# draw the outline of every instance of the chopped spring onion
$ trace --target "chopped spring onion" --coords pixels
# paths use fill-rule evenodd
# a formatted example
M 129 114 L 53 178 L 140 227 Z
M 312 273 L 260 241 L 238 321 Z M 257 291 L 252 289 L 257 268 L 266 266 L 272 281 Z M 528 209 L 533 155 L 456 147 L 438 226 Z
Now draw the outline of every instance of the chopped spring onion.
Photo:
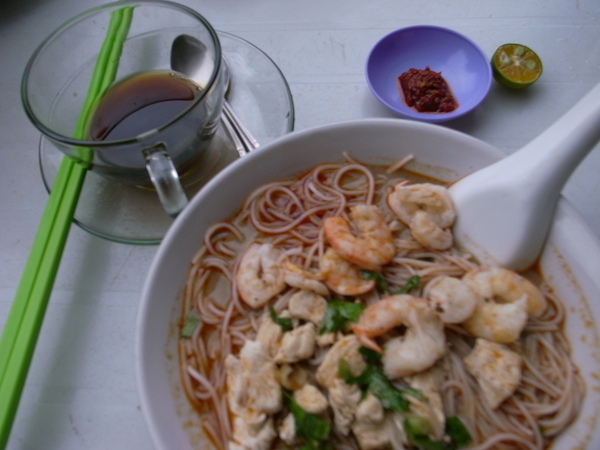
M 186 316 L 185 321 L 180 333 L 180 337 L 184 339 L 188 339 L 192 337 L 198 326 L 202 326 L 202 321 L 201 319 L 195 310 L 189 310 Z
M 420 284 L 420 276 L 418 275 L 412 275 L 407 281 L 401 289 L 393 293 L 396 294 L 404 294 L 408 293 L 413 290 L 418 289 Z

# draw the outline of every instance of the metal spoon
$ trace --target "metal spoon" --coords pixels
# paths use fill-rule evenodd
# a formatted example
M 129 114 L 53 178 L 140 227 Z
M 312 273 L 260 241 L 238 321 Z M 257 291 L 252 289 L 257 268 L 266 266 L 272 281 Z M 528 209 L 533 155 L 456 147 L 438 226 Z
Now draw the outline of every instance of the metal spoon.
M 233 144 L 240 157 L 244 156 L 254 148 L 249 144 L 248 140 L 245 140 L 237 130 L 235 124 L 230 115 L 227 114 L 225 109 L 226 99 L 230 86 L 230 76 L 229 71 L 224 59 L 223 60 L 224 93 L 224 102 L 223 109 L 221 113 L 221 122 L 226 132 Z
M 539 256 L 552 222 L 556 205 L 563 187 L 573 171 L 600 139 L 600 84 L 599 84 L 549 128 L 520 150 L 507 157 L 460 180 L 449 189 L 456 208 L 458 219 L 453 230 L 458 243 L 474 254 L 482 262 L 499 265 L 516 270 L 528 269 Z
M 231 82 L 230 70 L 224 57 L 222 60 L 223 73 L 225 88 L 224 87 L 225 94 L 223 106 L 223 112 L 226 124 L 227 121 L 237 136 L 237 139 L 241 141 L 246 149 L 246 153 L 251 151 L 259 147 L 259 143 L 239 118 L 234 111 L 227 100 L 227 95 L 231 85 L 230 80 Z
M 212 73 L 214 64 L 211 58 L 209 58 L 209 50 L 202 42 L 190 35 L 180 35 L 173 42 L 171 52 L 171 68 L 186 75 L 193 79 L 201 85 L 205 85 Z M 258 148 L 259 144 L 249 131 L 242 123 L 231 107 L 225 97 L 223 107 L 222 120 L 225 127 L 228 131 L 237 149 L 241 156 L 246 153 Z M 223 75 L 225 78 L 225 92 L 229 90 L 230 78 L 229 68 L 224 58 L 222 59 L 223 71 Z M 246 150 L 239 149 L 240 141 L 244 146 Z

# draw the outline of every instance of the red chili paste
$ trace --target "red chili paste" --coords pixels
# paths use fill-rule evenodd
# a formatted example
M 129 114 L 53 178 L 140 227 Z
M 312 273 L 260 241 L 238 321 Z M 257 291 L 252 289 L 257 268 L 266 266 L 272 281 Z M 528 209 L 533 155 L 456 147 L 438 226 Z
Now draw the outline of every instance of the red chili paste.
M 436 72 L 427 67 L 423 70 L 412 68 L 400 75 L 397 80 L 398 81 L 399 89 L 406 104 L 420 112 L 428 112 L 447 113 L 456 109 L 458 105 L 447 83 L 441 75 L 441 72 Z

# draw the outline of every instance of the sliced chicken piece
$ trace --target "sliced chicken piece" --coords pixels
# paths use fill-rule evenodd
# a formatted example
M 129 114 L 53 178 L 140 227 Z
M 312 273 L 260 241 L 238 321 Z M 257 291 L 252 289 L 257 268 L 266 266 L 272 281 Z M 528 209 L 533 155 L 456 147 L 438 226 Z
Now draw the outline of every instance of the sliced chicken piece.
M 311 384 L 307 384 L 300 389 L 296 390 L 293 394 L 294 399 L 298 405 L 305 411 L 311 413 L 319 415 L 327 411 L 328 406 L 328 402 L 325 396 L 318 388 Z
M 368 422 L 376 424 L 383 422 L 385 417 L 384 414 L 384 409 L 379 399 L 370 393 L 368 393 L 365 397 L 360 403 L 356 411 L 356 421 Z
M 283 334 L 280 344 L 274 359 L 276 363 L 280 364 L 293 363 L 309 358 L 313 355 L 315 348 L 316 329 L 314 323 L 307 323 Z
M 522 371 L 522 360 L 521 356 L 504 345 L 478 338 L 474 348 L 464 359 L 465 365 L 469 371 L 477 380 L 483 395 L 484 399 L 491 409 L 495 409 L 505 400 L 514 393 L 520 382 Z
M 324 297 L 308 290 L 300 290 L 291 296 L 288 307 L 291 317 L 297 318 L 312 322 L 318 327 L 320 326 L 327 308 L 327 302 Z
M 290 412 L 285 418 L 279 428 L 279 436 L 281 440 L 285 442 L 289 446 L 294 446 L 297 442 L 295 426 L 295 421 L 293 416 Z
M 283 405 L 281 389 L 277 379 L 277 369 L 274 362 L 268 354 L 267 350 L 260 342 L 254 341 L 247 341 L 242 348 L 240 352 L 240 357 L 242 372 L 246 378 L 247 394 L 247 405 L 253 409 L 271 414 L 279 411 Z
M 317 345 L 320 347 L 325 347 L 333 345 L 336 341 L 338 336 L 338 333 L 334 332 L 328 332 L 321 334 L 317 334 L 316 341 Z
M 350 372 L 353 376 L 358 376 L 368 367 L 359 351 L 361 344 L 355 336 L 352 334 L 338 340 L 329 350 L 323 361 L 317 370 L 316 375 L 317 381 L 322 385 L 329 388 L 335 379 L 340 379 L 338 373 L 340 360 L 344 359 L 348 364 Z
M 301 388 L 308 383 L 309 376 L 305 369 L 298 365 L 292 365 L 284 364 L 279 367 L 279 381 L 282 386 L 286 389 L 293 391 L 297 390 Z
M 252 308 L 259 308 L 264 305 L 271 299 L 283 291 L 286 287 L 283 271 L 280 266 L 283 255 L 282 251 L 278 249 L 269 243 L 262 244 L 252 243 L 246 250 L 242 257 L 237 271 L 235 277 L 237 288 L 241 298 Z
M 244 417 L 236 416 L 233 421 L 233 438 L 229 445 L 229 450 L 269 450 L 276 435 L 272 418 L 264 420 L 258 424 L 254 424 L 247 422 Z
M 438 440 L 442 439 L 445 429 L 445 416 L 443 408 L 443 403 L 439 387 L 442 380 L 442 375 L 440 367 L 436 365 L 425 371 L 405 378 L 405 381 L 414 389 L 419 390 L 426 398 L 425 402 L 410 395 L 406 395 L 409 400 L 411 413 L 428 418 L 432 426 L 432 432 L 430 437 L 434 440 Z
M 349 435 L 351 425 L 354 420 L 354 416 L 362 394 L 357 385 L 347 384 L 342 378 L 334 378 L 328 389 L 328 397 L 330 405 L 334 413 L 334 424 L 338 432 L 343 435 Z
M 239 359 L 231 354 L 225 359 L 228 406 L 233 418 L 233 440 L 230 444 L 230 448 L 266 450 L 270 449 L 273 440 L 276 436 L 272 419 L 267 416 L 280 411 L 283 405 L 281 390 L 277 378 L 277 369 L 265 346 L 257 341 L 246 341 L 239 354 Z
M 263 315 L 260 319 L 257 335 L 255 340 L 263 344 L 268 351 L 268 354 L 272 357 L 274 357 L 278 349 L 283 333 L 282 327 L 273 321 L 269 313 Z
M 342 336 L 341 334 L 332 332 L 327 332 L 329 333 L 318 334 L 317 332 L 317 345 L 320 347 L 328 347 L 334 344 L 338 337 Z
M 369 393 L 358 405 L 355 414 L 355 420 L 352 426 L 352 430 L 360 445 L 361 450 L 374 450 L 388 448 L 390 441 L 386 429 L 386 425 L 384 409 L 380 402 L 376 397 Z
M 228 399 L 230 410 L 233 414 L 245 416 L 249 410 L 271 414 L 279 411 L 283 405 L 281 390 L 277 378 L 277 369 L 273 361 L 269 356 L 265 347 L 259 341 L 246 341 L 240 352 L 239 359 L 229 354 L 226 361 Z
M 334 425 L 340 434 L 347 435 L 354 420 L 354 414 L 361 397 L 361 392 L 357 385 L 349 385 L 338 375 L 340 360 L 345 360 L 352 375 L 358 376 L 368 367 L 359 351 L 361 345 L 355 335 L 348 335 L 337 341 L 328 352 L 316 373 L 317 382 L 328 389 L 328 399 L 334 413 Z

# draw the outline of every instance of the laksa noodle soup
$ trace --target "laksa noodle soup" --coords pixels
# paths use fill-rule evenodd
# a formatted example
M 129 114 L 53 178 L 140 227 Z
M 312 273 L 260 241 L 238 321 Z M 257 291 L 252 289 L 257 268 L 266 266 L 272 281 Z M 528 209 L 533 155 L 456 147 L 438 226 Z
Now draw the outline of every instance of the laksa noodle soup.
M 584 382 L 570 356 L 570 346 L 563 330 L 566 309 L 538 273 L 519 274 L 499 267 L 484 267 L 454 245 L 451 230 L 456 214 L 445 186 L 402 169 L 410 156 L 390 167 L 368 166 L 352 161 L 319 165 L 298 178 L 270 183 L 252 192 L 237 215 L 210 228 L 192 262 L 185 290 L 179 342 L 180 372 L 187 395 L 201 417 L 204 431 L 217 449 L 412 449 L 417 448 L 544 449 L 575 419 L 585 391 Z

